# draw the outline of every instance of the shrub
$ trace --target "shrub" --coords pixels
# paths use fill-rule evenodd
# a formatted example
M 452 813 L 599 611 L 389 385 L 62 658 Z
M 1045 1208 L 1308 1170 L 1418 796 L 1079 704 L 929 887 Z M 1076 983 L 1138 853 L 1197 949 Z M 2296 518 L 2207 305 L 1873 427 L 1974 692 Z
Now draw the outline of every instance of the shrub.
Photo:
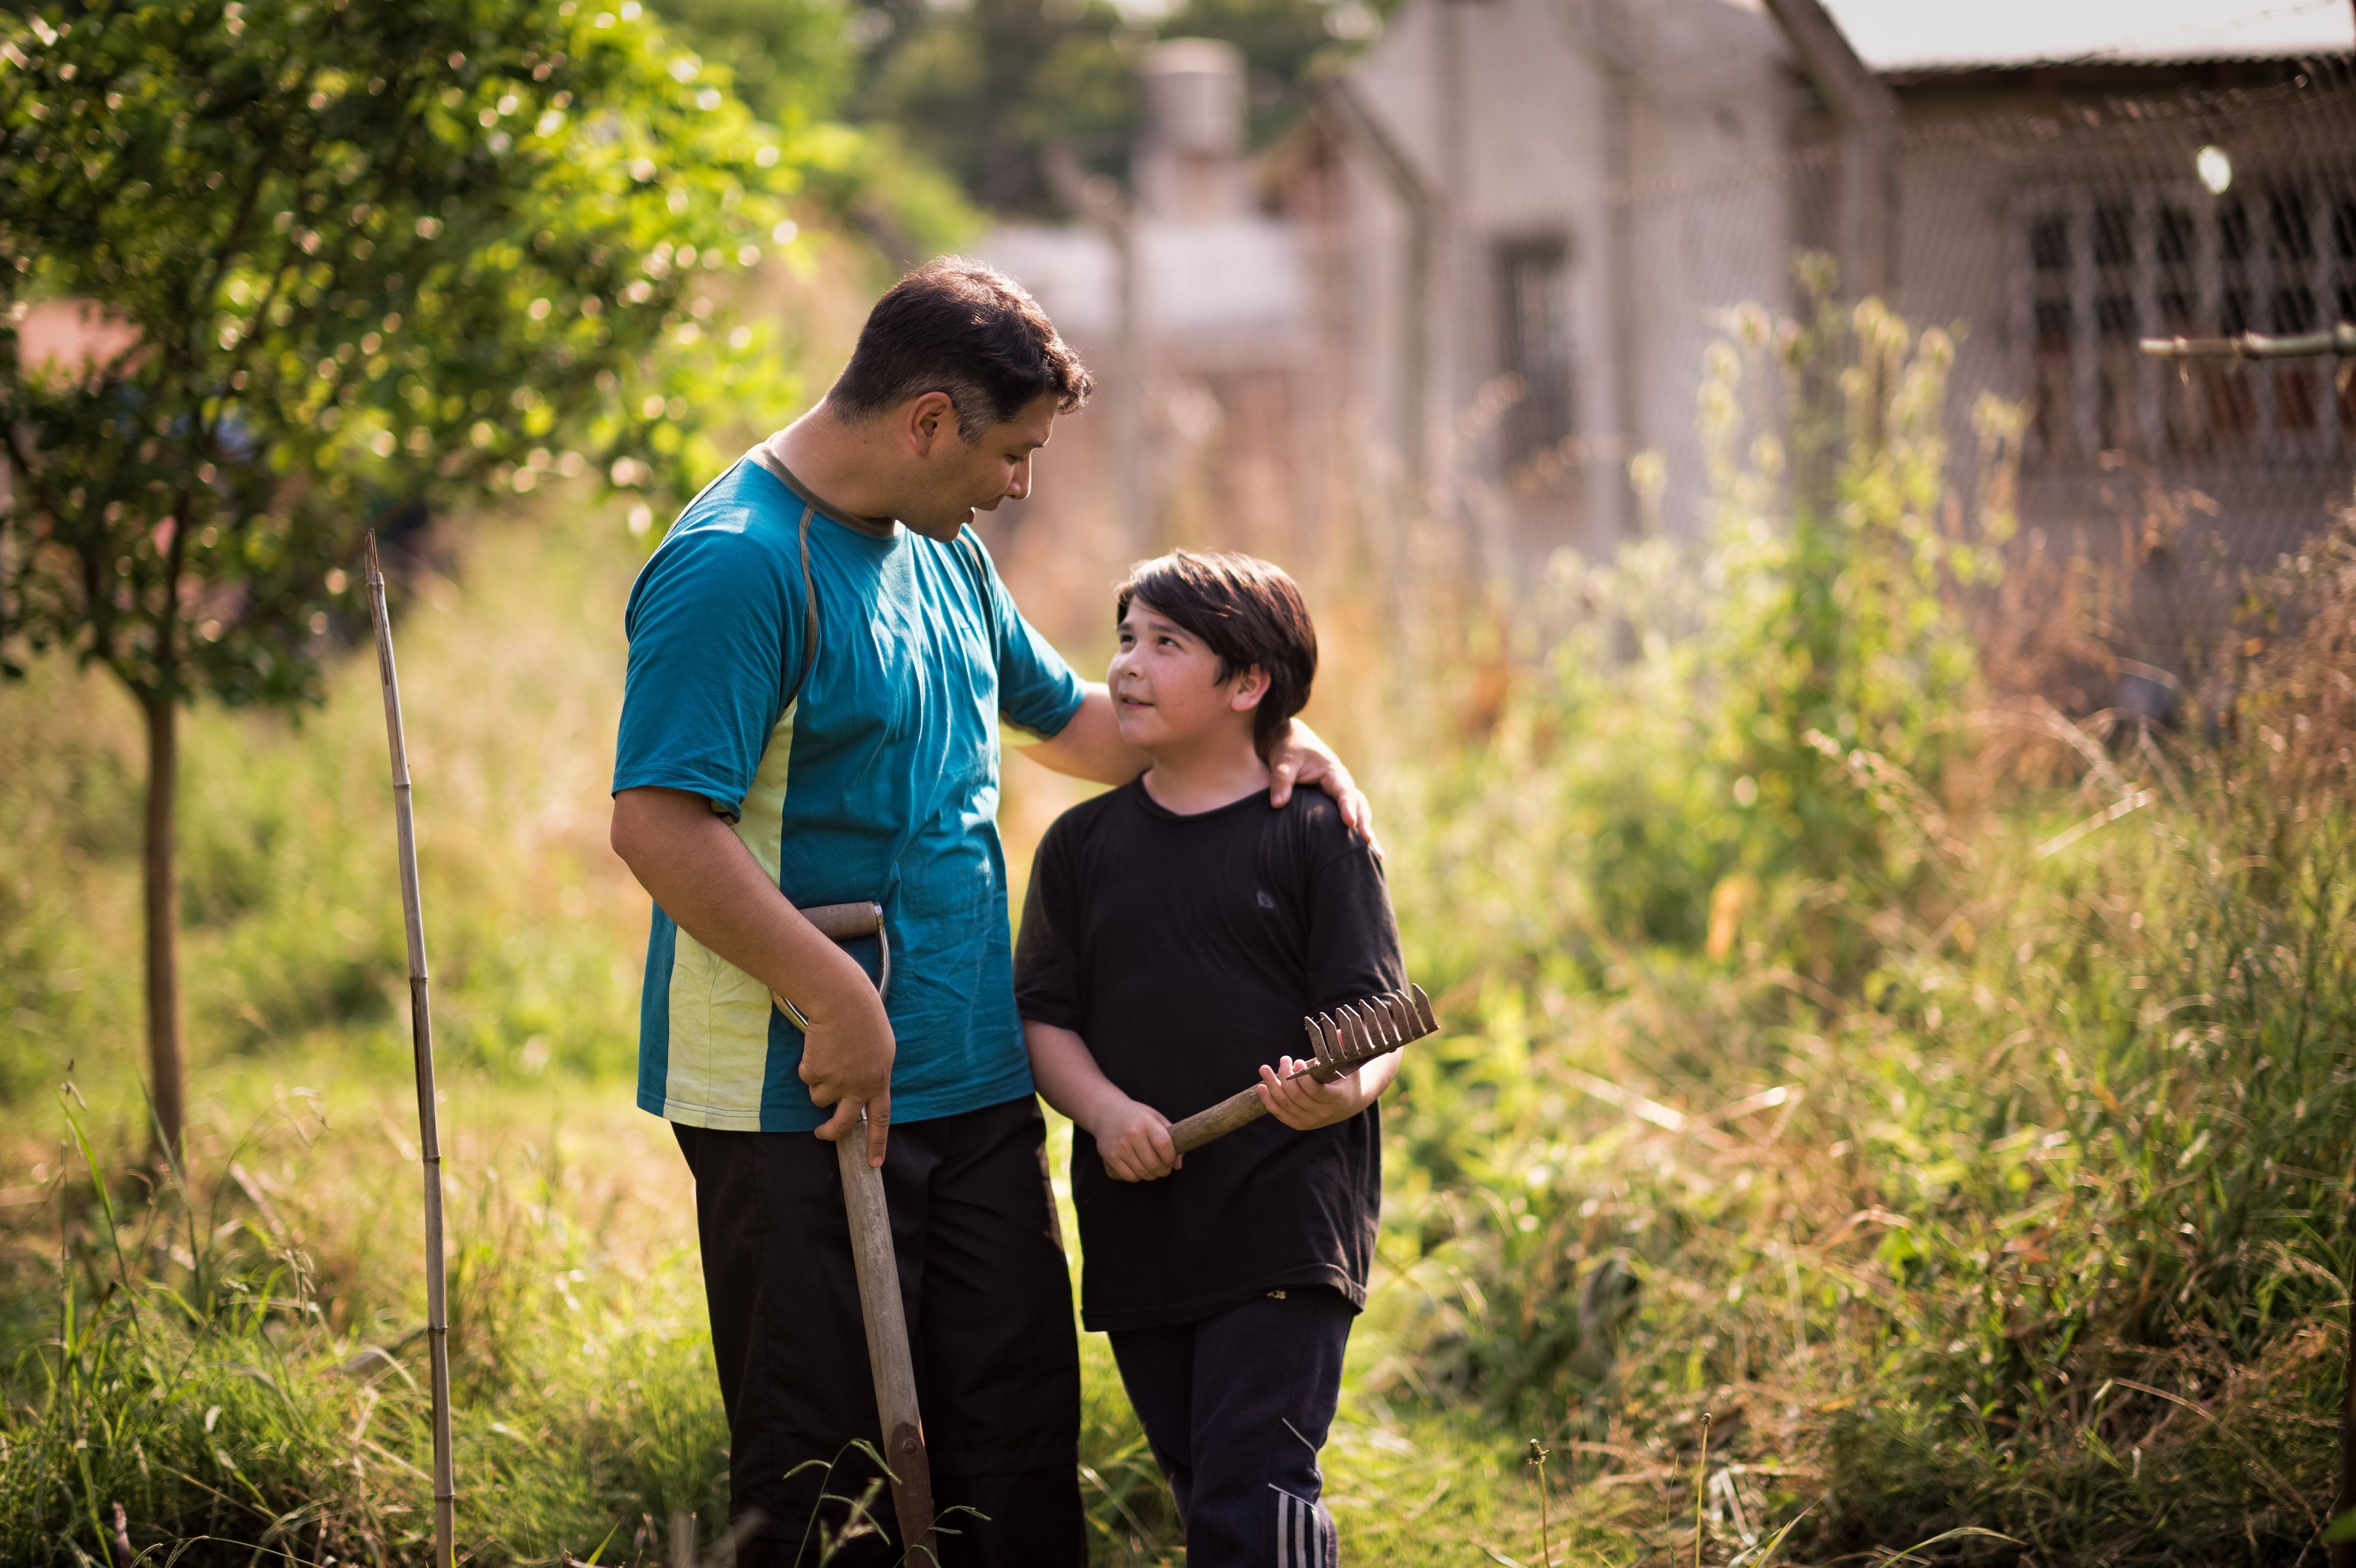
M 1947 346 L 1868 308 L 1855 317 L 1856 361 L 1835 378 L 1810 368 L 1830 331 L 1744 319 L 1704 412 L 1720 453 L 1715 532 L 1697 560 L 1657 541 L 1554 578 L 1592 623 L 1551 660 L 1519 667 L 1472 742 L 1418 748 L 1396 867 L 1413 970 L 1442 981 L 1454 1038 L 1410 1051 L 1394 1121 L 1411 1158 L 1392 1179 L 1395 1287 L 1377 1313 L 1399 1389 L 1480 1399 L 1528 1429 L 1591 1445 L 1617 1484 L 1583 1505 L 1609 1520 L 1692 1476 L 1702 1412 L 1715 1416 L 1708 1526 L 1734 1547 L 1813 1503 L 1793 1547 L 1829 1555 L 1972 1528 L 1946 1553 L 2153 1563 L 2227 1552 L 2287 1562 L 2311 1542 L 2329 1488 L 2356 1125 L 2347 1041 L 2356 1036 L 2356 954 L 2349 947 L 2351 549 L 2344 537 L 2306 558 L 2282 619 L 2308 629 L 2252 670 L 2223 743 L 2143 737 L 2115 758 L 2089 734 L 2070 735 L 2083 787 L 1954 804 L 1989 699 L 1976 688 L 1965 610 L 2006 531 L 2001 461 L 2018 422 L 1994 407 L 1976 419 L 1998 462 L 1986 508 L 1948 499 L 1937 394 Z M 1804 445 L 1812 386 L 1837 386 L 1846 439 L 1837 460 L 1784 456 L 1736 394 L 1770 361 Z M 1440 684 L 1427 715 L 1466 712 L 1465 688 Z

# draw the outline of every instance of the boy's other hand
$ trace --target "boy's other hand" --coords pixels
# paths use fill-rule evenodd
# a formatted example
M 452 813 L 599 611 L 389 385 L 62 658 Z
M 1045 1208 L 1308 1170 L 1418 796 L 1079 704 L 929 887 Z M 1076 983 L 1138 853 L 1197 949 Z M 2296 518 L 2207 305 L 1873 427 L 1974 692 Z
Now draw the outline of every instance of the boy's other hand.
M 1372 807 L 1340 759 L 1306 724 L 1296 719 L 1272 745 L 1269 758 L 1271 807 L 1280 807 L 1290 800 L 1295 784 L 1316 785 L 1335 800 L 1344 826 L 1380 859 L 1383 851 L 1374 833 Z
M 1304 1070 L 1309 1064 L 1286 1056 L 1275 1069 L 1263 1064 L 1256 1091 L 1270 1115 L 1296 1130 L 1308 1131 L 1336 1124 L 1358 1113 L 1374 1097 L 1358 1073 L 1349 1073 L 1324 1083 Z
M 1141 1182 L 1166 1177 L 1183 1164 L 1170 1136 L 1168 1118 L 1151 1107 L 1125 1097 L 1088 1127 L 1108 1173 L 1121 1181 Z

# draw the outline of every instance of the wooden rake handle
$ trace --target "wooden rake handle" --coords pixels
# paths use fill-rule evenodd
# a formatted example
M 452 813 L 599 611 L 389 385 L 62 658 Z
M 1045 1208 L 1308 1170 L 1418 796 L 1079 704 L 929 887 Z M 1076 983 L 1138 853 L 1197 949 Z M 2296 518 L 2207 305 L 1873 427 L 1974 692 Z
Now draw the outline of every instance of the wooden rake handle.
M 1406 989 L 1304 1019 L 1313 1059 L 1286 1076 L 1286 1081 L 1306 1075 L 1327 1083 L 1414 1040 L 1438 1031 L 1438 1024 L 1422 988 L 1411 985 Z M 1182 1155 L 1235 1131 L 1268 1114 L 1255 1085 L 1171 1125 L 1170 1131 L 1176 1151 Z

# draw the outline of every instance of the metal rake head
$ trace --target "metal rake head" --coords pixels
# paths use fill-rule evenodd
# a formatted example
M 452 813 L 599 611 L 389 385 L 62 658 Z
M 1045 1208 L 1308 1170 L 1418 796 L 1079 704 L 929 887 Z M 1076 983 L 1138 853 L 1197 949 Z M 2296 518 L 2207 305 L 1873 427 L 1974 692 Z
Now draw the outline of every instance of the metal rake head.
M 1419 987 L 1410 984 L 1405 990 L 1379 994 L 1354 1006 L 1348 1005 L 1303 1019 L 1316 1063 L 1337 1070 L 1348 1070 L 1399 1048 L 1408 1042 L 1437 1032 L 1439 1027 L 1428 997 Z

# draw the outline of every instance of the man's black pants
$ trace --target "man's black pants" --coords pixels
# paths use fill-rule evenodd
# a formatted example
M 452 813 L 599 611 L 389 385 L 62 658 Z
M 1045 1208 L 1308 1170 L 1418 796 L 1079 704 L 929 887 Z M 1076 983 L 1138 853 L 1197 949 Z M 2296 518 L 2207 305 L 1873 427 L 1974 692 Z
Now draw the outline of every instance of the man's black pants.
M 1067 1270 L 1046 1171 L 1044 1119 L 1032 1098 L 959 1115 L 892 1125 L 884 1171 L 937 1508 L 974 1509 L 945 1520 L 939 1554 L 946 1568 L 1055 1568 L 1087 1562 L 1086 1531 L 1076 1477 L 1080 1380 Z M 811 1134 L 716 1131 L 673 1124 L 693 1176 L 713 1344 L 731 1433 L 731 1520 L 757 1509 L 766 1523 L 737 1558 L 744 1565 L 815 1563 L 819 1520 L 839 1533 L 849 1510 L 821 1495 L 857 1498 L 878 1470 L 851 1443 L 882 1444 L 835 1148 Z M 871 1535 L 832 1560 L 842 1568 L 897 1563 L 900 1547 Z M 871 1511 L 888 1535 L 895 1535 L 887 1489 Z
M 1173 1491 L 1184 1531 L 1189 1568 L 1338 1568 L 1336 1527 L 1321 1500 L 1323 1477 L 1317 1461 L 1337 1404 L 1344 1349 L 1355 1308 L 1337 1289 L 1309 1285 L 1269 1293 L 1198 1321 L 1170 1327 L 1113 1330 L 1108 1336 L 1127 1389 Z

